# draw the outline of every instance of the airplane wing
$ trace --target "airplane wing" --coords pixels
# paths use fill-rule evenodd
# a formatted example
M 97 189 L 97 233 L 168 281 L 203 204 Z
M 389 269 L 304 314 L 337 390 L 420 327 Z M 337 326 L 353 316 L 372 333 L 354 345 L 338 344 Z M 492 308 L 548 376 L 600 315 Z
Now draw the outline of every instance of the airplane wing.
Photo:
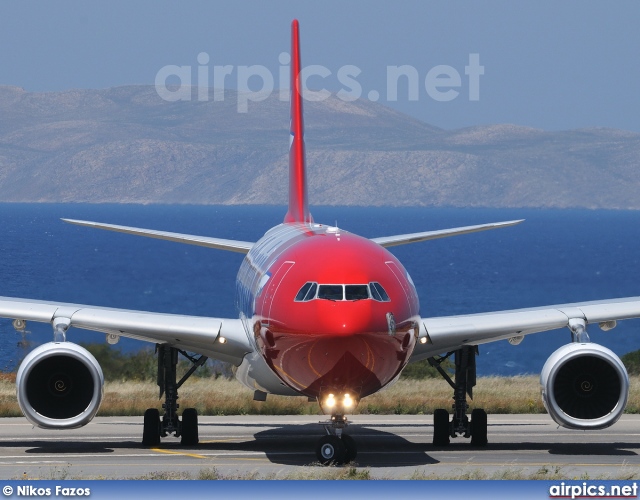
M 384 237 L 373 238 L 370 240 L 384 247 L 388 247 L 436 239 L 488 230 L 512 226 L 522 222 L 525 220 L 516 220 L 510 221 L 470 226 L 440 230 L 406 234 Z
M 243 241 L 190 235 L 171 232 L 153 230 L 124 226 L 62 218 L 64 222 L 82 226 L 90 227 L 124 233 L 177 242 L 237 252 L 245 254 L 249 252 L 254 243 Z
M 623 298 L 522 309 L 446 317 L 422 318 L 420 326 L 420 339 L 410 361 L 416 361 L 457 349 L 465 345 L 476 345 L 565 327 L 569 327 L 570 320 L 583 320 L 587 324 L 598 324 L 604 331 L 615 327 L 616 321 L 640 317 L 640 297 Z
M 61 321 L 66 322 L 72 327 L 106 333 L 156 343 L 165 343 L 187 351 L 197 352 L 213 358 L 239 365 L 245 355 L 253 350 L 242 325 L 240 319 L 225 319 L 157 313 L 111 308 L 6 297 L 0 297 L 0 317 L 21 320 L 55 324 Z

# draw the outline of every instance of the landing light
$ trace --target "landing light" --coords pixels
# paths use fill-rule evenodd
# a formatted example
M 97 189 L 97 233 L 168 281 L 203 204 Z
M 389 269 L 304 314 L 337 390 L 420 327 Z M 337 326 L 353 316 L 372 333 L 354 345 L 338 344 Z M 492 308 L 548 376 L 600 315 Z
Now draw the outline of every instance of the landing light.
M 426 344 L 427 342 L 427 337 L 421 337 L 420 339 L 420 343 L 422 344 Z
M 325 404 L 328 408 L 332 408 L 334 407 L 336 402 L 333 394 L 329 394 L 325 402 Z
M 220 336 L 218 340 L 220 342 L 218 343 L 225 344 L 227 341 L 228 340 L 224 337 Z
M 343 400 L 343 407 L 345 408 L 349 408 L 353 406 L 353 400 L 352 400 L 350 395 L 349 394 L 345 394 Z

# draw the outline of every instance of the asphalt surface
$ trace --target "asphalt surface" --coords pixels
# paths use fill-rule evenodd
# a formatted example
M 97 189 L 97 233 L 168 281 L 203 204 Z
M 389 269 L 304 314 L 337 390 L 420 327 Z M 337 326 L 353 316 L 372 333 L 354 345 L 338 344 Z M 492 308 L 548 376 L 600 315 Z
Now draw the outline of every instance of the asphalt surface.
M 258 478 L 310 478 L 327 470 L 316 463 L 315 444 L 324 431 L 317 416 L 233 416 L 229 417 L 200 417 L 200 445 L 183 449 L 176 438 L 167 437 L 158 448 L 143 447 L 140 443 L 142 428 L 142 417 L 99 417 L 83 428 L 70 431 L 50 431 L 34 428 L 23 418 L 0 418 L 0 479 L 73 479 L 165 477 L 169 475 L 197 478 L 202 471 L 207 475 L 215 468 L 218 474 L 229 477 Z M 489 415 L 488 447 L 474 449 L 465 438 L 457 438 L 445 449 L 432 446 L 432 416 L 355 416 L 347 432 L 353 436 L 358 446 L 357 469 L 367 470 L 371 477 L 390 479 L 468 477 L 475 478 L 497 478 L 514 473 L 529 474 L 542 470 L 557 471 L 568 478 L 618 478 L 622 474 L 640 479 L 640 415 L 626 415 L 611 428 L 599 431 L 572 431 L 560 428 L 546 415 Z

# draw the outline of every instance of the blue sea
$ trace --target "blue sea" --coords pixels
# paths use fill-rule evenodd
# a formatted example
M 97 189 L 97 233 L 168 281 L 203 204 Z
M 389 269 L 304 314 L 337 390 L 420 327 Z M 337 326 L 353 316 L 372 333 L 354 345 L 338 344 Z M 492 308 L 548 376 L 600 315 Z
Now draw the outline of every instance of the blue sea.
M 233 298 L 235 277 L 243 256 L 239 254 L 75 226 L 59 221 L 65 217 L 209 236 L 254 241 L 283 219 L 285 208 L 269 206 L 196 206 L 45 204 L 0 204 L 0 295 L 183 314 L 237 317 Z M 413 277 L 421 300 L 421 316 L 441 316 L 640 295 L 640 212 L 616 211 L 317 207 L 312 209 L 315 220 L 369 237 L 389 235 L 524 218 L 526 222 L 514 227 L 391 248 Z M 517 347 L 503 341 L 481 346 L 477 369 L 481 375 L 508 375 L 539 372 L 552 351 L 571 340 L 567 329 L 529 336 Z M 29 323 L 26 335 L 15 332 L 7 320 L 0 321 L 0 369 L 11 371 L 31 347 L 52 339 L 51 326 Z M 608 346 L 620 355 L 640 348 L 640 320 L 629 320 L 607 333 L 592 325 L 589 331 L 592 341 Z M 67 339 L 76 342 L 104 342 L 103 334 L 71 329 Z M 125 351 L 143 348 L 145 343 L 125 339 L 117 346 Z

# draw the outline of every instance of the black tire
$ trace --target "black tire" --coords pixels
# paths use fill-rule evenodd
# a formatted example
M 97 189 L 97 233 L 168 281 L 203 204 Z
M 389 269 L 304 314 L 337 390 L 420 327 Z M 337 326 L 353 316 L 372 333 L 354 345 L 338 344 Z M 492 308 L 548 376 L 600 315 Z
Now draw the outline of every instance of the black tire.
M 193 446 L 197 445 L 199 441 L 198 430 L 198 423 L 197 410 L 193 408 L 188 408 L 183 411 L 182 417 L 181 440 L 181 445 L 186 446 Z
M 347 458 L 347 448 L 341 439 L 336 436 L 329 435 L 321 437 L 316 447 L 316 455 L 319 461 L 323 465 L 341 465 L 345 463 Z
M 151 408 L 153 409 L 147 409 L 144 414 L 143 425 L 143 431 L 142 444 L 145 446 L 156 446 L 160 444 L 160 438 L 161 428 L 159 410 Z
M 449 415 L 447 410 L 441 409 L 435 409 L 433 416 L 434 425 L 433 442 L 433 446 L 447 446 L 450 442 L 450 434 Z
M 346 448 L 347 453 L 346 454 L 346 462 L 350 462 L 356 459 L 357 455 L 357 446 L 355 440 L 349 435 L 343 433 L 341 438 Z
M 487 437 L 487 413 L 482 409 L 474 409 L 471 414 L 470 430 L 471 434 L 471 446 L 486 446 L 488 442 Z

